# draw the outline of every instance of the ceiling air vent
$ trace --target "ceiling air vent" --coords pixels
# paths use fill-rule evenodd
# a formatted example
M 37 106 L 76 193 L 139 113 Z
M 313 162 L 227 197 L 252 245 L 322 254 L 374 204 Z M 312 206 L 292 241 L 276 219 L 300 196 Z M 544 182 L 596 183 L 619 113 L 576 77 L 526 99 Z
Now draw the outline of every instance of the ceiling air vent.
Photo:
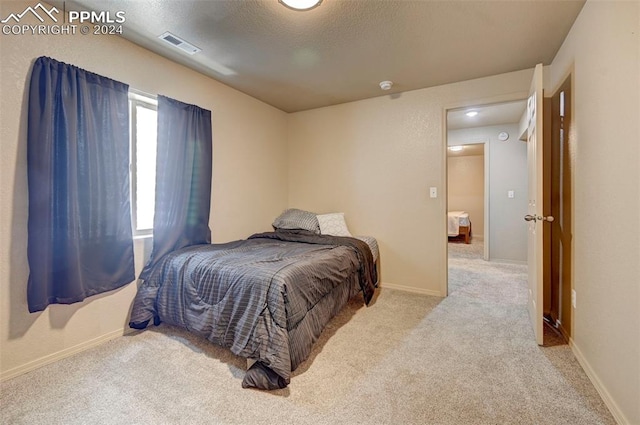
M 182 50 L 191 55 L 201 51 L 201 49 L 189 43 L 173 34 L 166 32 L 159 36 L 160 39 Z

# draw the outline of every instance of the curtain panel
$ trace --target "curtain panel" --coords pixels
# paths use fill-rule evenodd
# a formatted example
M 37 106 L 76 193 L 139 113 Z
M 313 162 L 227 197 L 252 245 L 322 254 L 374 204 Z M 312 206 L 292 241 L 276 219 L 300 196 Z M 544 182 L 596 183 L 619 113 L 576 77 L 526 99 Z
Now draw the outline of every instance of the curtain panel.
M 30 270 L 27 290 L 29 312 L 43 311 L 50 303 L 68 304 L 81 301 L 87 297 L 115 289 L 135 280 L 133 245 L 129 193 L 129 114 L 127 85 L 46 57 L 40 57 L 35 62 L 32 71 L 29 96 L 27 150 L 29 201 L 28 236 L 28 259 Z
M 157 113 L 158 117 L 156 175 L 156 191 L 153 236 L 153 249 L 149 260 L 140 276 L 145 281 L 153 267 L 167 253 L 187 246 L 207 243 L 211 243 L 211 232 L 208 224 L 210 211 L 212 164 L 212 132 L 210 111 L 163 96 L 158 96 Z

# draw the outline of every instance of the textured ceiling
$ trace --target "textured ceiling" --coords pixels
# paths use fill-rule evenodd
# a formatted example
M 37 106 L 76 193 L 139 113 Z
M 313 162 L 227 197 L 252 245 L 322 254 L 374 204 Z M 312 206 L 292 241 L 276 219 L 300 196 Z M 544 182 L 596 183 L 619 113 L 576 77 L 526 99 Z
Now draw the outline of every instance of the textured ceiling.
M 526 109 L 526 100 L 510 102 L 452 110 L 447 113 L 447 129 L 452 130 L 477 127 L 492 126 L 504 124 L 518 124 Z M 470 117 L 465 114 L 470 111 L 475 111 L 479 113 L 476 116 Z
M 284 7 L 275 0 L 194 1 L 190 0 L 80 0 L 67 2 L 67 9 L 73 6 L 96 10 L 125 11 L 126 17 L 123 36 L 140 45 L 210 76 L 286 112 L 293 112 L 410 90 L 477 78 L 534 67 L 538 63 L 550 64 L 585 1 L 543 1 L 539 0 L 511 1 L 462 1 L 324 0 L 320 6 L 310 11 L 298 12 Z M 158 39 L 167 30 L 202 49 L 200 53 L 190 56 Z M 395 84 L 389 92 L 382 92 L 378 85 L 381 80 L 392 80 Z

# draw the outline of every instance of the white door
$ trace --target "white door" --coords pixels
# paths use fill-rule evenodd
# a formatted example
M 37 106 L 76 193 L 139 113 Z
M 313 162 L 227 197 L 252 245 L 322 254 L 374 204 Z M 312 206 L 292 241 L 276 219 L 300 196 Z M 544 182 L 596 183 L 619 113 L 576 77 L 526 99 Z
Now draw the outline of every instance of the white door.
M 539 345 L 543 345 L 543 228 L 544 220 L 542 208 L 543 192 L 543 166 L 542 162 L 543 136 L 542 122 L 543 116 L 543 64 L 538 64 L 535 69 L 527 105 L 528 128 L 527 135 L 528 190 L 528 214 L 524 217 L 528 224 L 528 307 L 530 319 L 532 323 L 536 340 Z

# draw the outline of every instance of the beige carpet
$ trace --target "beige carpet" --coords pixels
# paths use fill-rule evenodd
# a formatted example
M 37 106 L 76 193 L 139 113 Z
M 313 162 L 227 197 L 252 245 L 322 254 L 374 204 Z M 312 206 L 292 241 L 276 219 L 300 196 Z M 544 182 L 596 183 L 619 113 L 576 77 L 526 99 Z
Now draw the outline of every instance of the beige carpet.
M 124 337 L 1 384 L 0 421 L 4 424 L 395 424 L 609 424 L 615 423 L 566 344 L 542 349 L 534 343 L 526 312 L 526 267 L 488 263 L 480 259 L 481 245 L 451 244 L 450 297 L 442 299 L 382 289 L 373 305 L 367 308 L 352 303 L 328 326 L 309 359 L 299 367 L 287 389 L 271 392 L 241 389 L 245 361 L 181 330 L 164 325 Z

